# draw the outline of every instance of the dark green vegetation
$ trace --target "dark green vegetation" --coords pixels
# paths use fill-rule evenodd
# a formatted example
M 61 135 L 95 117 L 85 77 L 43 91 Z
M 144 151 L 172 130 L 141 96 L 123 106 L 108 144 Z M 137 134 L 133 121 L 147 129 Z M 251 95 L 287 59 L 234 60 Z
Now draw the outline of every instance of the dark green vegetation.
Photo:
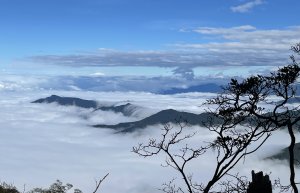
M 72 193 L 70 192 L 77 193 L 81 193 L 83 192 L 79 189 L 74 189 L 72 184 L 67 183 L 65 184 L 59 180 L 55 180 L 57 181 L 52 184 L 51 184 L 49 188 L 35 188 L 26 192 L 25 187 L 24 185 L 24 191 L 23 189 L 22 193 Z M 0 193 L 21 193 L 20 191 L 16 189 L 17 188 L 12 185 L 6 184 L 7 183 L 4 183 L 0 184 Z M 99 180 L 94 181 L 96 182 L 95 187 L 93 193 L 96 193 L 98 190 L 103 181 L 106 179 L 109 174 L 108 172 L 103 178 L 98 181 Z
M 0 193 L 19 193 L 19 192 L 16 188 L 15 186 L 9 184 L 3 183 L 1 183 L 0 186 Z
M 57 180 L 56 182 L 49 186 L 51 187 L 47 188 L 35 188 L 31 190 L 28 191 L 24 190 L 21 191 L 17 190 L 17 188 L 12 185 L 11 185 L 4 183 L 0 184 L 0 193 L 38 193 L 64 193 L 71 192 L 71 191 L 75 193 L 82 193 L 82 191 L 78 189 L 73 189 L 73 185 L 68 183 L 67 184 L 63 184 L 61 181 Z

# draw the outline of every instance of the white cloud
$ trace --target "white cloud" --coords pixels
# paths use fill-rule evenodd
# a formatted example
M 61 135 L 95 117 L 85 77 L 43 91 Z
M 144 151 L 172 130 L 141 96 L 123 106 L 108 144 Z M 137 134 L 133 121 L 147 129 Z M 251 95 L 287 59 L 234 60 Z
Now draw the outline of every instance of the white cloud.
M 6 71 L 0 78 L 0 90 L 33 89 L 53 89 L 107 91 L 134 91 L 157 92 L 175 87 L 178 88 L 187 87 L 203 83 L 203 77 L 209 80 L 215 79 L 219 80 L 218 77 L 246 76 L 265 69 L 270 69 L 285 65 L 289 63 L 289 57 L 291 53 L 290 46 L 300 41 L 299 35 L 300 31 L 300 26 L 289 27 L 280 29 L 260 29 L 250 25 L 232 27 L 200 27 L 188 32 L 199 34 L 199 42 L 169 44 L 169 50 L 128 51 L 105 49 L 100 49 L 94 52 L 86 52 L 62 55 L 38 55 L 16 61 L 13 72 L 17 69 L 31 64 L 35 70 L 35 74 L 28 71 L 26 77 L 22 76 L 10 75 Z M 47 72 L 49 68 L 52 73 L 42 77 L 38 72 L 40 68 Z M 237 72 L 237 67 L 245 70 Z M 115 73 L 114 69 L 118 69 L 121 73 Z M 64 72 L 58 76 L 56 72 Z M 165 75 L 162 71 L 168 71 Z M 251 71 L 245 68 L 252 68 Z M 139 75 L 135 74 L 137 70 Z M 222 73 L 226 71 L 231 73 Z M 110 69 L 105 71 L 106 68 Z
M 300 30 L 299 26 L 290 27 L 279 29 L 259 29 L 250 25 L 242 25 L 244 26 L 231 27 L 227 28 L 223 27 L 199 27 L 189 32 L 200 34 L 199 39 L 206 40 L 201 43 L 191 43 L 169 44 L 171 50 L 143 51 L 131 51 L 111 50 L 107 49 L 92 53 L 84 53 L 65 55 L 43 55 L 33 56 L 26 59 L 35 64 L 47 64 L 59 66 L 84 67 L 153 67 L 168 68 L 173 70 L 174 75 L 189 79 L 194 78 L 193 69 L 199 67 L 209 67 L 214 68 L 225 67 L 229 68 L 239 66 L 269 66 L 276 67 L 280 65 L 286 65 L 290 54 L 290 46 L 300 42 L 299 34 Z
M 28 90 L 38 90 L 42 87 L 39 85 L 47 84 L 45 83 L 49 82 L 49 77 L 39 76 L 20 75 L 8 74 L 1 74 L 0 81 L 0 91 L 5 91 Z
M 237 12 L 242 13 L 248 12 L 255 7 L 260 5 L 264 3 L 264 1 L 262 0 L 253 0 L 255 1 L 250 1 L 246 3 L 236 6 L 231 7 L 231 9 L 233 12 Z
M 300 27 L 298 26 L 281 29 L 258 29 L 253 26 L 247 25 L 238 27 L 224 28 L 202 27 L 193 30 L 193 31 L 205 37 L 206 36 L 216 40 L 205 43 L 200 43 L 180 44 L 174 45 L 183 50 L 194 50 L 194 52 L 199 53 L 206 54 L 202 60 L 208 63 L 214 63 L 215 65 L 234 66 L 272 66 L 274 67 L 286 65 L 288 62 L 289 55 L 291 54 L 290 47 L 300 41 L 298 34 L 300 33 Z
M 92 76 L 97 77 L 100 76 L 104 76 L 105 74 L 101 72 L 96 72 L 89 75 Z
M 241 26 L 229 28 L 219 28 L 201 27 L 194 30 L 194 32 L 204 35 L 216 36 L 223 39 L 228 42 L 222 43 L 219 42 L 203 44 L 199 44 L 199 48 L 201 45 L 206 48 L 214 48 L 224 46 L 224 52 L 229 48 L 235 49 L 245 50 L 249 50 L 259 52 L 263 51 L 268 52 L 288 51 L 289 47 L 300 41 L 300 39 L 298 35 L 300 31 L 300 27 L 291 27 L 283 29 L 268 29 L 264 30 L 258 29 L 253 26 L 245 25 L 246 26 Z

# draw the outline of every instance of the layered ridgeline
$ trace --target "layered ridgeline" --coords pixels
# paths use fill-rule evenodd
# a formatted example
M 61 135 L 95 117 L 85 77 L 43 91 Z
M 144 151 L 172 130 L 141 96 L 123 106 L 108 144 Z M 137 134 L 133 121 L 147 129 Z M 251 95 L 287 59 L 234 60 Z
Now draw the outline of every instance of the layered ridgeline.
M 162 125 L 168 123 L 186 122 L 190 125 L 196 125 L 203 126 L 210 121 L 210 124 L 220 124 L 221 120 L 210 113 L 206 113 L 196 114 L 187 112 L 179 111 L 172 109 L 167 109 L 158 112 L 142 119 L 137 121 L 121 123 L 113 125 L 102 124 L 94 125 L 94 127 L 101 128 L 108 128 L 116 130 L 118 132 L 133 132 L 154 125 Z M 93 108 L 94 112 L 98 110 L 107 111 L 111 111 L 117 113 L 121 113 L 125 116 L 129 117 L 134 115 L 138 110 L 144 108 L 139 106 L 128 103 L 120 105 L 104 105 L 97 101 L 91 100 L 86 100 L 78 98 L 70 97 L 62 97 L 55 95 L 33 101 L 33 103 L 54 103 L 65 106 L 74 106 L 82 108 Z M 256 122 L 250 117 L 245 121 L 249 124 Z M 300 112 L 293 112 L 294 115 L 299 115 L 300 117 Z M 266 113 L 265 116 L 272 116 L 272 113 Z M 290 103 L 294 103 L 296 101 L 289 101 Z M 282 116 L 286 116 L 283 113 Z
M 211 119 L 212 115 L 209 113 L 205 113 L 197 114 L 186 112 L 179 111 L 172 109 L 166 109 L 168 110 L 163 110 L 156 113 L 150 116 L 140 120 L 132 122 L 128 122 L 111 125 L 102 124 L 94 125 L 94 127 L 101 128 L 106 128 L 113 129 L 117 132 L 124 132 L 122 133 L 138 131 L 145 128 L 149 126 L 158 125 L 162 125 L 168 123 L 186 122 L 190 125 L 195 125 L 204 126 L 204 123 Z M 117 113 L 121 113 L 125 116 L 131 116 L 135 113 L 137 109 L 142 107 L 137 106 L 130 103 L 127 103 L 123 105 L 101 106 L 100 102 L 92 100 L 86 100 L 78 98 L 70 97 L 61 97 L 56 95 L 52 95 L 52 96 L 37 100 L 32 103 L 55 103 L 59 105 L 68 106 L 74 106 L 82 108 L 91 108 L 95 111 L 99 110 L 106 111 L 111 111 Z M 220 119 L 214 118 L 214 124 L 220 123 Z
M 196 125 L 200 126 L 204 126 L 208 120 L 212 120 L 211 124 L 220 124 L 221 120 L 215 117 L 212 117 L 213 115 L 209 113 L 205 113 L 197 114 L 186 112 L 179 111 L 172 109 L 166 109 L 153 114 L 147 117 L 140 120 L 131 122 L 127 122 L 111 125 L 101 124 L 93 125 L 93 127 L 100 128 L 104 128 L 113 129 L 117 133 L 127 133 L 131 132 L 140 131 L 149 126 L 158 125 L 163 125 L 169 123 L 186 122 L 190 126 Z M 55 95 L 33 101 L 33 103 L 55 103 L 59 105 L 66 106 L 75 106 L 80 108 L 84 108 L 93 109 L 93 113 L 98 110 L 107 111 L 111 111 L 117 113 L 121 113 L 125 116 L 133 116 L 137 109 L 144 108 L 128 103 L 120 105 L 104 105 L 97 101 L 91 100 L 86 100 L 78 98 L 70 97 L 62 97 Z M 289 156 L 288 149 L 284 148 L 278 153 L 266 158 L 267 159 L 271 159 L 288 160 Z M 300 161 L 300 143 L 297 143 L 295 147 L 295 158 Z M 291 103 L 300 103 L 300 99 L 299 97 L 287 102 Z M 298 114 L 300 112 L 293 112 Z M 251 120 L 251 118 L 248 119 Z
M 92 100 L 88 100 L 72 97 L 62 97 L 55 95 L 50 95 L 52 96 L 33 101 L 32 103 L 55 103 L 59 105 L 66 106 L 74 106 L 82 108 L 94 109 L 94 111 L 100 110 L 105 111 L 111 111 L 117 113 L 121 113 L 125 116 L 132 116 L 139 108 L 139 107 L 130 103 L 128 103 L 120 105 L 105 105 L 100 103 L 100 102 Z
M 148 126 L 159 125 L 163 125 L 169 123 L 186 123 L 191 126 L 194 125 L 204 126 L 212 117 L 213 115 L 210 113 L 205 113 L 197 114 L 185 112 L 178 111 L 173 109 L 166 109 L 168 110 L 163 110 L 159 112 L 141 120 L 132 122 L 121 123 L 114 125 L 96 125 L 93 127 L 104 128 L 109 128 L 114 129 L 118 132 L 126 133 L 129 132 L 134 132 L 145 128 Z M 221 122 L 221 120 L 215 117 L 214 120 L 214 124 L 222 123 Z

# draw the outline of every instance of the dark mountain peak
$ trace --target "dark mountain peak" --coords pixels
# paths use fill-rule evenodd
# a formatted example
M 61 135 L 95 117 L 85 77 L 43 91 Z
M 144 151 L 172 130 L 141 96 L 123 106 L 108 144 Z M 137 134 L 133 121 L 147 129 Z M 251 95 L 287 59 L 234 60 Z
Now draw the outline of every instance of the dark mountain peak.
M 165 109 L 159 112 L 169 112 L 171 113 L 174 112 L 172 113 L 177 112 L 181 112 L 173 109 Z
M 150 117 L 153 116 L 157 115 L 172 114 L 179 114 L 184 113 L 186 112 L 176 110 L 174 109 L 166 109 L 162 110 L 150 116 Z
M 31 102 L 34 103 L 56 103 L 60 105 L 67 106 L 75 106 L 83 108 L 96 108 L 98 107 L 98 103 L 96 101 L 90 100 L 86 100 L 78 98 L 70 97 L 61 97 L 56 95 L 52 95 L 49 97 L 44 98 Z
M 57 95 L 52 95 L 48 98 L 63 98 Z
M 55 95 L 50 95 L 52 96 L 48 97 L 36 100 L 31 103 L 49 103 L 54 102 L 60 99 L 61 97 L 62 99 L 62 97 Z

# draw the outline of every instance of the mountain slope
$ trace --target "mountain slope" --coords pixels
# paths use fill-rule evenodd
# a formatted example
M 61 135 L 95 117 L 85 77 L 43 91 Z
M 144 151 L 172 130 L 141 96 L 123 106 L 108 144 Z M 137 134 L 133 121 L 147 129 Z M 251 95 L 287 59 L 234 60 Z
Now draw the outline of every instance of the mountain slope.
M 62 97 L 55 95 L 50 95 L 52 96 L 33 101 L 32 103 L 56 103 L 63 106 L 74 106 L 82 108 L 90 108 L 94 109 L 94 111 L 100 110 L 105 111 L 112 111 L 116 113 L 121 113 L 125 116 L 129 116 L 134 115 L 135 111 L 139 109 L 139 107 L 130 103 L 119 105 L 114 105 L 108 106 L 102 105 L 98 102 L 93 100 L 86 100 L 78 98 L 72 97 Z
M 272 159 L 285 160 L 289 160 L 289 154 L 288 147 L 283 149 L 278 153 L 273 155 L 265 159 Z M 295 160 L 296 160 L 300 161 L 300 143 L 296 143 L 294 148 Z
M 287 103 L 289 104 L 300 103 L 300 97 L 299 96 L 295 96 L 295 97 L 288 99 Z M 282 100 L 276 103 L 278 103 L 279 104 L 283 102 Z
M 122 132 L 124 133 L 129 132 L 133 132 L 144 128 L 148 126 L 160 124 L 173 123 L 175 123 L 179 121 L 185 121 L 190 125 L 195 125 L 204 126 L 204 122 L 208 121 L 210 117 L 212 117 L 213 116 L 209 113 L 203 113 L 198 115 L 196 114 L 185 112 L 180 112 L 172 109 L 168 109 L 159 112 L 146 118 L 139 121 L 131 122 L 121 123 L 114 125 L 94 125 L 94 127 L 103 128 L 109 128 L 117 130 L 118 132 Z M 216 118 L 215 117 L 214 123 L 216 124 L 220 122 L 221 121 Z

